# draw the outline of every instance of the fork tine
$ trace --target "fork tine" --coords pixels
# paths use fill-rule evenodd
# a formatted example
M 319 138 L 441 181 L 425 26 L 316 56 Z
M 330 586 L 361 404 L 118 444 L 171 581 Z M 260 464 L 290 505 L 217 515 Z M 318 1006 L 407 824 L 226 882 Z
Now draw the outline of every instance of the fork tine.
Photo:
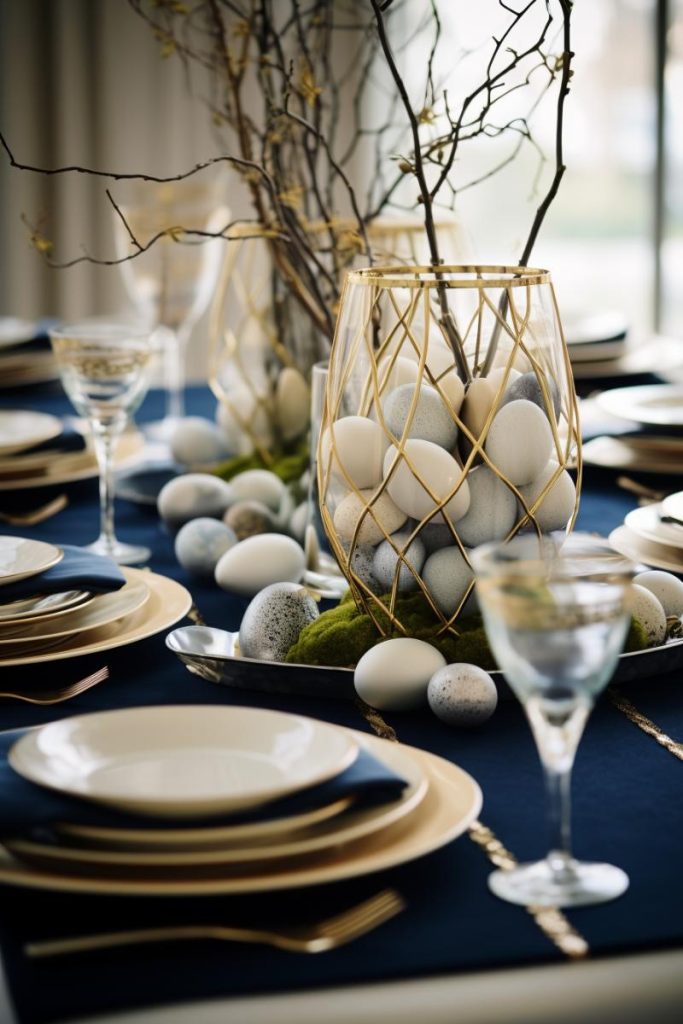
M 106 665 L 98 670 L 78 681 L 64 687 L 30 693 L 24 693 L 0 692 L 0 698 L 7 699 L 14 699 L 36 705 L 50 705 L 64 702 L 77 696 L 108 678 L 109 670 Z
M 320 932 L 333 937 L 354 933 L 358 928 L 363 929 L 369 924 L 392 916 L 405 908 L 405 901 L 395 890 L 387 889 L 377 894 L 364 902 L 325 921 L 320 924 Z

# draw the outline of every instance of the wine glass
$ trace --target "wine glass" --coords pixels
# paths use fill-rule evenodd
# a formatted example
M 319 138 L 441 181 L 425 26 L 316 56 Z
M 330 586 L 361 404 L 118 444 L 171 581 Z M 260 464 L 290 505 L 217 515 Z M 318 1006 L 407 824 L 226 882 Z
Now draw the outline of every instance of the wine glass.
M 138 311 L 156 330 L 158 341 L 163 345 L 167 396 L 166 416 L 155 435 L 167 441 L 184 413 L 185 368 L 187 344 L 193 328 L 208 306 L 217 282 L 223 254 L 221 238 L 206 238 L 207 234 L 221 232 L 228 224 L 230 213 L 224 201 L 224 182 L 220 177 L 206 181 L 188 179 L 171 183 L 140 181 L 128 182 L 114 222 L 116 246 L 120 258 L 128 257 L 120 265 L 126 290 Z M 140 245 L 149 247 L 139 253 L 130 233 Z
M 635 568 L 598 538 L 586 535 L 539 538 L 535 535 L 521 535 L 506 543 L 492 543 L 476 548 L 472 555 L 477 591 L 487 633 L 495 658 L 525 710 L 543 766 L 549 802 L 551 836 L 550 851 L 544 860 L 491 874 L 488 884 L 494 893 L 507 901 L 524 905 L 573 906 L 602 902 L 622 895 L 630 880 L 621 869 L 607 864 L 579 862 L 572 857 L 570 843 L 570 778 L 576 750 L 595 699 L 613 674 L 629 625 L 628 592 Z
M 148 331 L 122 324 L 88 321 L 50 330 L 50 338 L 65 391 L 78 413 L 88 420 L 100 472 L 100 536 L 85 549 L 109 557 L 122 564 L 135 564 L 146 560 L 151 553 L 147 547 L 126 544 L 118 541 L 114 532 L 113 458 L 118 439 L 142 401 L 148 388 L 149 369 L 156 349 Z

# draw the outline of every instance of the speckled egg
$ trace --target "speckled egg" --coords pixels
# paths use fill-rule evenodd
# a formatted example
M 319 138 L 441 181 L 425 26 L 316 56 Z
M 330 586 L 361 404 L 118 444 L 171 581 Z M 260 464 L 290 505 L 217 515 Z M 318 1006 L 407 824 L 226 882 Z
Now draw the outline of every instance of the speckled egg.
M 350 560 L 350 567 L 357 578 L 369 588 L 373 593 L 380 594 L 382 589 L 379 582 L 374 574 L 373 567 L 375 549 L 371 546 L 366 544 L 359 544 L 354 547 Z
M 247 387 L 239 387 L 230 391 L 225 400 L 218 404 L 216 412 L 216 420 L 225 437 L 227 445 L 235 455 L 250 455 L 254 449 L 254 439 L 267 448 L 271 446 L 273 441 L 272 425 L 265 407 Z
M 239 473 L 231 479 L 231 484 L 236 500 L 254 500 L 266 505 L 271 511 L 278 513 L 286 488 L 282 480 L 274 473 L 267 470 L 255 469 Z
M 473 572 L 458 547 L 443 548 L 430 555 L 425 562 L 422 571 L 422 578 L 439 610 L 447 617 L 452 616 L 460 604 L 473 577 Z
M 664 643 L 666 635 L 666 617 L 663 606 L 659 600 L 651 591 L 640 585 L 634 583 L 629 589 L 627 603 L 633 617 L 639 621 L 646 633 L 649 643 L 654 646 Z
M 417 439 L 408 439 L 403 446 L 405 454 L 415 468 L 416 477 L 402 455 L 394 468 L 393 463 L 397 456 L 397 449 L 392 444 L 387 451 L 384 461 L 384 477 L 388 480 L 387 489 L 392 499 L 407 515 L 420 520 L 434 510 L 434 497 L 440 500 L 444 499 L 460 484 L 457 491 L 444 507 L 444 514 L 453 522 L 457 522 L 468 511 L 470 500 L 468 482 L 464 479 L 462 469 L 452 455 L 440 446 L 428 441 Z M 425 483 L 432 493 L 429 493 L 421 481 Z
M 505 405 L 498 410 L 491 425 L 485 445 L 486 453 L 498 469 L 516 486 L 529 484 L 541 474 L 549 460 L 553 444 L 553 437 L 547 417 L 537 405 L 526 400 L 518 400 Z
M 456 543 L 453 532 L 447 523 L 442 520 L 438 522 L 431 521 L 422 527 L 419 536 L 425 547 L 427 554 L 431 554 L 435 551 L 445 547 L 450 546 Z M 407 528 L 412 530 L 417 523 L 411 520 Z
M 381 479 L 383 458 L 388 444 L 384 432 L 377 422 L 362 416 L 347 416 L 336 421 L 322 434 L 320 445 L 320 463 L 326 470 L 329 464 L 332 475 L 342 480 L 349 478 L 357 488 L 362 489 L 374 487 Z M 331 451 L 332 437 L 334 441 L 334 456 Z
M 504 404 L 522 399 L 536 404 L 546 414 L 546 404 L 541 386 L 535 372 L 532 371 L 521 375 L 507 388 L 503 400 Z M 560 397 L 557 385 L 551 378 L 546 378 L 546 383 L 552 402 L 556 420 L 560 412 Z
M 281 434 L 285 441 L 291 441 L 304 434 L 310 419 L 310 393 L 308 385 L 302 374 L 295 367 L 285 367 L 280 373 L 277 380 L 275 399 L 276 417 Z
M 179 476 L 168 482 L 162 489 L 158 496 L 157 507 L 159 515 L 170 528 L 177 528 L 192 519 L 202 517 L 220 518 L 235 499 L 232 487 L 225 481 L 214 475 L 201 473 L 192 473 Z
M 275 524 L 275 519 L 271 510 L 261 502 L 250 500 L 245 501 L 238 501 L 227 510 L 223 517 L 224 523 L 233 530 L 240 541 L 256 535 L 273 532 Z
M 562 470 L 534 514 L 536 521 L 543 532 L 565 529 L 574 509 L 576 494 L 575 484 L 567 470 Z M 529 508 L 535 502 L 549 482 L 560 471 L 557 462 L 551 461 L 537 478 L 529 484 L 520 487 L 519 490 Z
M 400 559 L 396 549 L 401 553 L 401 564 L 398 576 L 398 592 L 403 593 L 416 589 L 418 585 L 415 576 L 409 567 L 414 569 L 415 573 L 419 573 L 422 568 L 426 555 L 425 546 L 418 536 L 408 545 L 410 534 L 406 532 L 400 532 L 393 535 L 390 540 L 383 541 L 376 549 L 373 560 L 373 572 L 383 591 L 388 593 L 393 587 L 396 569 Z
M 305 564 L 304 552 L 300 545 L 291 538 L 280 534 L 261 534 L 239 542 L 223 554 L 215 568 L 215 580 L 222 589 L 252 597 L 265 587 L 277 582 L 298 583 L 303 575 Z
M 437 670 L 429 682 L 427 692 L 429 706 L 436 716 L 447 725 L 469 728 L 480 725 L 489 719 L 496 709 L 498 697 L 496 686 L 490 675 L 482 669 L 474 665 L 458 663 L 447 665 Z
M 319 614 L 318 606 L 306 589 L 297 583 L 273 583 L 259 592 L 248 605 L 242 620 L 239 633 L 240 651 L 243 657 L 280 662 L 285 660 L 288 650 L 297 640 L 303 628 L 315 620 Z
M 445 665 L 445 657 L 435 648 L 426 642 L 411 638 L 394 638 L 379 643 L 364 654 L 357 665 L 354 674 L 354 685 L 359 696 L 371 706 L 380 710 L 407 710 L 420 707 L 425 703 L 427 687 L 430 679 L 437 670 Z
M 216 566 L 222 554 L 238 542 L 235 533 L 227 526 L 218 520 L 210 518 L 198 518 L 188 521 L 179 531 L 175 539 L 175 553 L 178 561 L 188 572 L 201 577 L 213 577 Z
M 470 489 L 470 506 L 467 514 L 457 522 L 457 533 L 462 543 L 470 548 L 491 541 L 505 538 L 514 525 L 517 517 L 517 500 L 513 492 L 486 466 L 479 466 L 470 471 L 467 478 Z
M 210 465 L 224 460 L 230 456 L 231 452 L 225 436 L 218 426 L 210 420 L 200 417 L 188 417 L 181 420 L 174 430 L 171 440 L 171 451 L 173 459 L 182 465 Z
M 356 539 L 359 544 L 377 545 L 389 534 L 394 533 L 402 527 L 407 518 L 406 513 L 399 509 L 387 493 L 381 494 L 377 500 L 372 502 L 371 510 L 367 507 L 374 494 L 373 489 L 359 491 L 360 497 L 354 492 L 349 493 L 336 508 L 333 518 L 334 527 L 341 541 L 350 545 L 357 526 L 362 516 L 362 522 Z
M 649 590 L 660 602 L 664 610 L 666 616 L 683 617 L 683 582 L 671 573 L 657 570 L 649 570 L 637 575 L 634 579 L 634 583 Z
M 397 388 L 388 395 L 384 405 L 384 414 L 387 427 L 398 440 L 402 438 L 407 427 L 406 437 L 426 440 L 447 449 L 452 449 L 457 439 L 458 430 L 444 401 L 434 388 L 424 385 L 420 389 L 414 411 L 408 427 L 407 425 L 415 397 L 415 385 L 407 384 Z

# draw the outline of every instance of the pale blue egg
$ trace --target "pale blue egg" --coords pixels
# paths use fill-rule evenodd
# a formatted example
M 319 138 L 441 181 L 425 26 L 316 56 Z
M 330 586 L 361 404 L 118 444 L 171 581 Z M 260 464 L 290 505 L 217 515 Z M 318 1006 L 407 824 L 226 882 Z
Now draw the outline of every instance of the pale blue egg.
M 398 575 L 398 592 L 403 593 L 416 589 L 418 584 L 414 574 L 411 570 L 410 565 L 418 574 L 421 570 L 426 556 L 425 546 L 418 536 L 408 545 L 410 534 L 406 532 L 399 532 L 392 535 L 391 542 L 386 540 L 379 545 L 374 554 L 372 571 L 382 590 L 388 593 L 392 589 L 399 559 L 399 555 L 395 549 L 404 553 L 401 559 L 401 565 Z
M 459 432 L 447 406 L 437 391 L 430 386 L 422 385 L 414 412 L 406 437 L 429 441 L 449 450 L 453 449 Z M 393 435 L 398 439 L 402 437 L 408 421 L 415 394 L 415 384 L 408 383 L 398 387 L 389 394 L 384 403 L 384 414 L 386 423 Z
M 237 538 L 233 530 L 217 519 L 202 517 L 187 522 L 180 530 L 175 539 L 175 554 L 181 566 L 194 575 L 212 577 L 216 566 L 223 553 L 237 543 Z

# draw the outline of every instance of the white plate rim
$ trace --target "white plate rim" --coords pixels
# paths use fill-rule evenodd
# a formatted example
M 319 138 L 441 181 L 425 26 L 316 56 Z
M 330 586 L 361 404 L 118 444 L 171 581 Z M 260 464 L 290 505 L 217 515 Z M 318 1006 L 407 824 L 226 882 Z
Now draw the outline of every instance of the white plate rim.
M 670 552 L 665 546 L 644 539 L 635 534 L 626 526 L 620 526 L 611 532 L 608 538 L 610 544 L 616 551 L 637 562 L 679 574 L 683 573 L 683 554 L 680 561 L 669 560 L 668 556 Z M 644 550 L 638 550 L 638 542 L 664 548 L 664 552 L 655 552 Z M 645 651 L 631 653 L 646 653 Z
M 12 442 L 8 444 L 0 443 L 0 456 L 6 456 L 20 452 L 58 437 L 63 431 L 63 424 L 61 419 L 51 414 L 32 410 L 20 409 L 1 409 L 0 414 L 0 420 L 6 419 L 11 420 L 20 417 L 33 418 L 40 425 L 35 432 L 22 440 Z
M 661 509 L 661 502 L 653 505 L 642 506 L 632 510 L 626 515 L 624 523 L 634 534 L 650 542 L 668 547 L 681 549 L 681 556 L 683 560 L 683 527 L 680 528 L 680 536 L 678 543 L 670 538 L 669 530 L 674 531 L 676 527 L 666 523 L 661 523 L 657 517 L 658 510 Z M 649 522 L 652 512 L 655 516 L 657 524 L 663 531 L 663 536 L 657 532 Z
M 63 549 L 52 543 L 32 538 L 20 538 L 7 535 L 0 537 L 0 544 L 4 539 L 19 540 L 25 544 L 31 545 L 36 552 L 36 560 L 32 566 L 15 572 L 0 573 L 0 588 L 43 573 L 60 562 L 64 555 Z
M 683 427 L 683 385 L 677 384 L 655 384 L 611 389 L 598 394 L 595 402 L 612 415 L 648 426 Z M 643 416 L 643 410 L 639 406 L 639 402 L 645 401 L 648 395 L 664 398 L 668 395 L 679 398 L 681 403 L 681 416 L 675 420 L 667 419 L 662 416 Z
M 81 609 L 95 598 L 95 594 L 90 591 L 63 591 L 60 596 L 65 598 L 69 595 L 74 595 L 65 603 L 57 605 L 52 609 L 48 608 L 37 612 L 30 608 L 23 613 L 16 613 L 12 616 L 0 617 L 0 630 L 5 626 L 17 624 L 27 624 L 31 622 L 56 618 L 68 613 L 76 609 Z M 45 594 L 38 598 L 34 599 L 38 602 L 56 594 L 52 595 Z
M 18 479 L 5 478 L 0 480 L 0 491 L 23 490 L 30 490 L 60 485 L 88 479 L 98 476 L 99 471 L 93 455 L 91 464 L 85 468 L 49 474 L 44 473 L 34 476 L 26 475 Z M 136 430 L 122 435 L 114 455 L 114 467 L 118 468 L 122 466 L 142 449 L 144 445 L 144 439 L 141 433 Z M 84 455 L 88 453 L 87 449 L 81 453 L 68 453 L 68 457 L 73 458 L 77 455 Z

